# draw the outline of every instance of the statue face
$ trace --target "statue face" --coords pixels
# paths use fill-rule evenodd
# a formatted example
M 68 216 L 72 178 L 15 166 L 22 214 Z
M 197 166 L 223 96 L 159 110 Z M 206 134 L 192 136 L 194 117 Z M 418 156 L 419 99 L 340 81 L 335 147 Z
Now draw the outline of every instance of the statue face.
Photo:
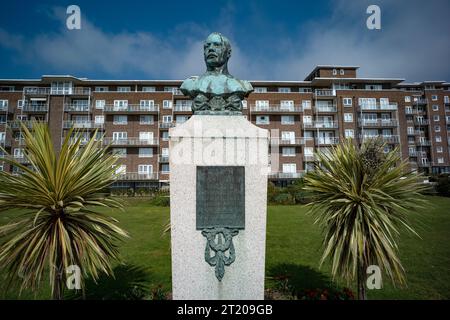
M 207 65 L 213 67 L 218 67 L 222 66 L 227 63 L 228 59 L 229 59 L 230 53 L 227 49 L 225 44 L 220 36 L 216 34 L 212 34 L 205 40 L 204 47 L 204 58 Z

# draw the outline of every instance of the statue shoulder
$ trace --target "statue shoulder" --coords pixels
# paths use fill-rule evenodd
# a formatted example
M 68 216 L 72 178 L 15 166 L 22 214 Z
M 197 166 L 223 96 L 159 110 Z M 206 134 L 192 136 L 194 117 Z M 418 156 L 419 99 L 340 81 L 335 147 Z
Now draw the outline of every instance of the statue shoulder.
M 188 95 L 188 92 L 195 91 L 197 88 L 197 81 L 198 77 L 197 76 L 193 76 L 189 78 L 185 80 L 184 80 L 180 88 L 180 89 L 184 94 Z

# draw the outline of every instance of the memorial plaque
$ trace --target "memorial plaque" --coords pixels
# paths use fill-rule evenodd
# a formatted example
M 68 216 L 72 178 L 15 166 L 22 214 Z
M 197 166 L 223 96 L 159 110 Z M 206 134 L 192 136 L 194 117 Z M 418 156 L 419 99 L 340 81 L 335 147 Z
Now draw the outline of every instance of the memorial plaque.
M 245 170 L 243 166 L 197 166 L 196 191 L 196 229 L 199 230 L 216 227 L 220 228 L 224 228 L 245 229 Z

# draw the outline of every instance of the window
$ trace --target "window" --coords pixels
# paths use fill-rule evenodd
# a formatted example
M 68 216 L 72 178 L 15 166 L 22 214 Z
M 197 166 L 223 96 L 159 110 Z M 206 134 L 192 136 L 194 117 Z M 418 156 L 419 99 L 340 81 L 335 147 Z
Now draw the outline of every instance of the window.
M 95 123 L 98 124 L 104 124 L 104 116 L 102 115 L 98 115 L 100 116 L 95 116 Z
M 267 115 L 265 116 L 256 116 L 256 124 L 258 124 L 265 125 L 270 123 L 269 116 Z
M 163 100 L 163 108 L 166 109 L 171 109 L 172 107 L 172 100 Z
M 156 92 L 156 88 L 152 86 L 144 86 L 143 88 L 142 86 L 142 91 L 145 92 Z
M 5 141 L 6 135 L 6 133 L 4 132 L 0 132 L 0 141 Z
M 171 92 L 173 94 L 178 94 L 180 92 L 178 87 L 174 87 L 170 86 L 171 87 L 164 87 L 164 92 Z
M 311 100 L 303 100 L 302 103 L 302 108 L 305 109 L 311 109 Z
M 154 100 L 140 100 L 140 110 L 152 110 L 154 107 Z
M 410 135 L 414 134 L 414 127 L 407 127 L 407 133 Z
M 152 115 L 140 115 L 140 123 L 141 125 L 148 124 L 152 124 L 154 123 L 154 119 Z
M 185 115 L 177 115 L 175 119 L 176 123 L 180 123 L 179 124 L 186 122 L 189 118 L 189 116 Z
M 127 153 L 127 149 L 125 148 L 112 148 L 112 153 L 118 156 L 118 157 L 122 158 L 126 157 Z
M 127 138 L 127 132 L 113 132 L 113 140 L 126 140 Z
M 24 100 L 18 100 L 17 103 L 17 107 L 18 109 L 22 109 L 24 104 Z
M 290 93 L 291 91 L 291 89 L 286 87 L 280 87 L 279 89 L 278 87 L 278 92 L 281 93 Z
M 164 157 L 168 157 L 169 155 L 169 148 L 161 148 L 161 155 Z
M 376 84 L 366 84 L 365 87 L 366 90 L 382 90 L 382 85 Z
M 161 167 L 161 172 L 164 173 L 169 173 L 170 171 L 169 164 L 162 164 Z
M 126 125 L 127 123 L 127 115 L 114 115 L 113 118 L 113 124 L 116 125 Z
M 280 101 L 280 109 L 284 110 L 293 111 L 294 111 L 294 101 L 292 100 L 284 100 Z
M 152 174 L 153 170 L 153 166 L 148 164 L 144 165 L 138 165 L 138 174 L 148 174 L 146 175 Z
M 312 116 L 303 116 L 303 123 L 306 124 L 312 124 Z
M 0 100 L 0 108 L 7 108 L 8 106 L 8 100 Z
M 435 141 L 438 142 L 442 142 L 442 139 L 440 135 L 436 135 L 435 137 Z
M 117 87 L 117 92 L 130 92 L 131 90 L 132 89 L 128 86 L 119 86 L 121 87 Z
M 343 105 L 347 107 L 351 107 L 352 105 L 352 98 L 343 98 Z
M 332 72 L 333 75 L 337 75 L 337 69 L 333 69 Z
M 117 167 L 115 171 L 116 174 L 120 174 L 122 175 L 126 174 L 127 168 L 127 166 L 125 165 L 121 165 L 117 166 Z
M 409 96 L 405 96 L 404 99 L 404 101 L 409 103 L 410 101 L 411 103 L 411 97 Z
M 163 118 L 163 123 L 168 123 L 172 122 L 172 116 L 170 115 L 164 115 Z
M 434 121 L 439 121 L 440 119 L 439 115 L 434 115 L 433 118 Z
M 114 110 L 117 111 L 123 110 L 127 110 L 128 106 L 128 100 L 114 100 Z
M 436 152 L 439 153 L 443 153 L 443 147 L 442 146 L 438 146 L 437 148 L 436 146 Z
M 441 129 L 439 125 L 438 125 L 434 127 L 435 132 L 440 132 L 441 130 Z
M 17 115 L 16 118 L 17 120 L 26 121 L 28 118 L 28 116 L 26 115 Z
M 345 129 L 345 138 L 354 138 L 354 130 L 352 129 Z
M 139 148 L 139 156 L 140 158 L 151 157 L 153 156 L 153 149 L 151 148 Z
M 344 122 L 353 122 L 353 114 L 351 113 L 344 113 Z
M 72 92 L 72 82 L 52 82 L 51 85 L 51 94 L 63 95 L 64 94 L 71 94 Z
M 296 164 L 294 163 L 284 163 L 282 167 L 283 174 L 284 173 L 296 173 Z
M 168 131 L 162 131 L 162 135 L 161 138 L 163 141 L 167 141 L 169 139 L 169 135 Z
M 438 164 L 443 164 L 444 162 L 444 158 L 440 157 L 442 158 L 438 158 Z
M 254 90 L 255 93 L 265 93 L 267 92 L 267 88 L 265 87 L 255 87 Z
M 438 100 L 438 96 L 436 95 L 432 95 L 431 99 L 432 97 L 432 101 L 437 101 Z
M 15 148 L 13 152 L 13 157 L 16 158 L 22 158 L 24 157 L 23 150 L 22 148 Z
M 289 157 L 294 157 L 295 155 L 295 147 L 283 147 L 282 150 L 282 156 Z
M 289 141 L 294 142 L 295 140 L 295 132 L 293 131 L 282 131 L 281 134 L 281 139 L 284 141 Z
M 438 111 L 439 109 L 439 105 L 433 105 L 432 108 L 433 111 Z
M 4 171 L 4 166 L 2 165 L 0 165 L 0 172 L 3 171 Z
M 95 103 L 95 108 L 98 109 L 104 109 L 105 104 L 105 100 L 96 100 Z
M 108 92 L 109 90 L 109 88 L 105 86 L 98 86 L 100 87 L 95 87 L 95 92 Z
M 340 69 L 340 75 L 344 75 L 344 69 Z
M 281 116 L 281 124 L 288 125 L 290 125 L 294 124 L 294 116 Z
M 0 115 L 0 124 L 2 124 L 6 123 L 6 115 Z
M 142 141 L 152 141 L 153 139 L 153 132 L 139 132 L 139 140 Z
M 242 102 L 242 107 L 243 109 L 247 109 L 247 100 L 242 100 L 241 104 Z
M 255 102 L 256 110 L 268 110 L 269 106 L 269 101 L 267 100 L 256 100 Z
M 304 155 L 307 156 L 313 156 L 313 147 L 305 147 L 304 150 Z
M 449 96 L 444 96 L 444 103 L 448 104 L 450 101 Z

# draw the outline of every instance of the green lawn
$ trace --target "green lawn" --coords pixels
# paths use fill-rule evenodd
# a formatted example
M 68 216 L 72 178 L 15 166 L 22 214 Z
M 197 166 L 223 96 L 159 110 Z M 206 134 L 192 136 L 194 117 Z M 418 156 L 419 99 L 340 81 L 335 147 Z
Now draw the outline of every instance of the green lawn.
M 168 222 L 169 208 L 148 206 L 147 201 L 131 199 L 126 207 L 126 213 L 111 211 L 109 212 L 120 221 L 120 225 L 131 234 L 131 238 L 121 245 L 121 252 L 125 266 L 116 266 L 116 279 L 104 277 L 96 284 L 88 281 L 87 294 L 96 298 L 119 298 L 138 282 L 148 283 L 149 291 L 161 286 L 163 291 L 170 291 L 171 285 L 170 252 L 169 235 L 162 235 L 163 225 Z M 368 299 L 450 299 L 450 198 L 430 197 L 432 208 L 419 214 L 412 214 L 411 218 L 422 239 L 406 234 L 402 235 L 400 246 L 401 259 L 407 272 L 408 288 L 393 288 L 387 278 L 381 290 L 368 290 Z M 321 254 L 321 237 L 319 229 L 312 223 L 313 218 L 305 214 L 306 210 L 303 206 L 269 206 L 268 211 L 268 222 L 266 264 L 267 288 L 277 287 L 280 285 L 269 277 L 288 276 L 288 283 L 291 288 L 298 290 L 309 288 L 336 286 L 341 287 L 346 285 L 337 281 L 331 283 L 328 265 L 318 268 Z M 21 299 L 35 298 L 46 299 L 50 296 L 47 280 L 36 295 L 26 291 L 22 292 Z M 4 281 L 0 282 L 0 298 L 14 299 L 18 298 L 18 291 L 15 287 L 6 292 Z M 5 224 L 18 214 L 17 212 L 0 213 L 0 224 Z

